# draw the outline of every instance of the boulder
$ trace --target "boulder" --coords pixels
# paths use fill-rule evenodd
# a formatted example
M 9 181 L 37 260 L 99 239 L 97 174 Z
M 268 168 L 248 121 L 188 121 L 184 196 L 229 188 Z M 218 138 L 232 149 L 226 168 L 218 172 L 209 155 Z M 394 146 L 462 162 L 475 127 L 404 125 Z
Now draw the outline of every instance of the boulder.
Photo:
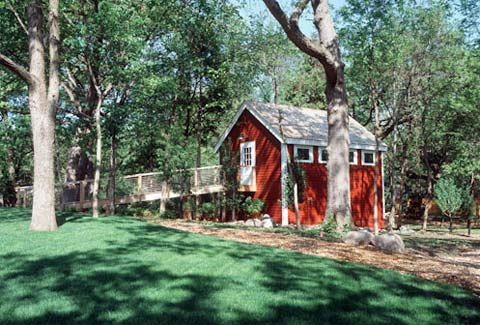
M 269 219 L 273 219 L 267 214 L 264 214 L 261 218 L 261 220 Z
M 247 226 L 257 227 L 261 227 L 262 223 L 259 219 L 253 219 L 251 218 L 246 220 L 244 225 Z
M 387 234 L 375 236 L 374 237 L 372 242 L 375 247 L 380 250 L 389 253 L 399 253 L 404 252 L 405 248 L 404 242 L 400 236 L 392 233 Z
M 268 219 L 263 219 L 261 222 L 261 227 L 268 228 L 272 228 L 274 227 L 274 223 L 272 219 L 270 218 L 266 218 Z
M 351 231 L 346 234 L 343 238 L 343 242 L 349 244 L 349 245 L 360 246 L 360 245 L 365 246 L 370 244 L 374 237 L 374 235 L 368 231 L 366 230 L 360 230 L 358 231 Z
M 399 233 L 402 235 L 409 235 L 414 233 L 416 232 L 407 226 L 401 226 L 399 230 Z

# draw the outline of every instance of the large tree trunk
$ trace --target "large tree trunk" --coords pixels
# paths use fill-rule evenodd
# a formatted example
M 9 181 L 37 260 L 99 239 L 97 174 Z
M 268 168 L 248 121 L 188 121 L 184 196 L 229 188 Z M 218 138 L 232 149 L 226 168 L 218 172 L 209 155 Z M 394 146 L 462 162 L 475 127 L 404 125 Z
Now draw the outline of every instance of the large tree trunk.
M 328 118 L 328 146 L 329 160 L 327 165 L 328 171 L 327 217 L 333 215 L 337 223 L 337 229 L 342 231 L 345 224 L 350 224 L 351 220 L 350 198 L 349 151 L 349 123 L 347 99 L 347 94 L 344 77 L 344 65 L 341 58 L 338 38 L 330 12 L 328 0 L 298 0 L 289 18 L 276 0 L 263 0 L 269 10 L 282 27 L 289 39 L 302 51 L 312 57 L 317 58 L 324 68 L 326 79 L 326 85 L 325 92 L 328 104 L 327 110 Z M 299 27 L 299 21 L 300 17 L 310 2 L 314 13 L 314 23 L 319 36 L 319 40 L 312 40 L 302 33 Z
M 95 114 L 96 136 L 96 158 L 94 178 L 93 188 L 93 192 L 92 213 L 93 217 L 99 217 L 99 198 L 100 176 L 101 169 L 102 151 L 102 140 L 101 117 L 101 108 L 103 100 L 99 97 Z
M 28 33 L 29 55 L 30 62 L 28 71 L 23 67 L 4 55 L 0 53 L 0 64 L 14 73 L 20 78 L 27 83 L 29 91 L 29 103 L 32 126 L 34 153 L 33 207 L 32 212 L 31 230 L 57 230 L 55 211 L 54 143 L 55 139 L 55 115 L 58 104 L 59 90 L 59 50 L 60 34 L 58 18 L 59 14 L 58 9 L 59 5 L 58 0 L 50 0 L 48 21 L 49 31 L 49 86 L 47 91 L 44 42 L 42 28 L 44 24 L 43 5 L 43 0 L 32 0 L 27 10 L 28 20 Z
M 350 201 L 350 184 L 349 161 L 349 145 L 348 122 L 346 91 L 343 82 L 343 69 L 341 69 L 341 82 L 334 85 L 327 85 L 328 115 L 328 161 L 327 165 L 328 171 L 327 194 L 327 216 L 334 215 L 337 225 L 339 231 L 343 230 L 344 225 L 350 224 L 351 220 Z
M 30 65 L 30 73 L 33 80 L 29 87 L 29 103 L 31 115 L 34 152 L 34 173 L 32 218 L 30 230 L 57 230 L 55 211 L 55 187 L 54 164 L 55 122 L 55 116 L 58 99 L 58 67 L 59 63 L 58 52 L 59 33 L 58 18 L 58 1 L 50 0 L 50 12 L 49 16 L 50 34 L 50 74 L 49 91 L 47 95 L 45 71 L 45 56 L 43 42 L 42 27 L 43 23 L 42 0 L 36 0 L 28 7 L 29 33 Z

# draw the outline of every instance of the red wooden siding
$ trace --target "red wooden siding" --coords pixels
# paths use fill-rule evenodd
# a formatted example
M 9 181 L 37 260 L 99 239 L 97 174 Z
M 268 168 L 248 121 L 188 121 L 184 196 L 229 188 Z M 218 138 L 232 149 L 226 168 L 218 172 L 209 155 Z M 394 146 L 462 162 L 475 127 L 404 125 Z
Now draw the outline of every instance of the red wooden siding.
M 325 217 L 327 198 L 327 176 L 328 172 L 325 164 L 319 163 L 318 151 L 318 147 L 313 147 L 313 163 L 305 163 L 303 164 L 307 177 L 307 187 L 304 197 L 304 202 L 299 204 L 301 223 L 308 225 L 315 225 L 321 223 Z M 361 150 L 357 150 L 357 165 L 350 165 L 351 202 L 353 221 L 356 226 L 373 228 L 373 209 L 374 199 L 373 192 L 374 166 L 365 166 L 361 164 Z M 382 217 L 382 175 L 380 175 L 378 182 L 378 190 L 379 200 L 378 204 L 379 218 L 379 227 L 383 228 L 384 221 Z M 289 208 L 288 218 L 290 223 L 295 223 L 295 214 L 293 208 Z M 291 157 L 293 157 L 293 145 L 288 146 Z M 381 172 L 381 153 L 377 161 L 380 167 L 380 174 Z
M 228 136 L 232 144 L 232 151 L 239 152 L 240 142 L 252 141 L 256 141 L 256 165 L 255 169 L 256 175 L 256 191 L 251 193 L 242 193 L 251 196 L 254 198 L 259 198 L 265 202 L 264 212 L 270 215 L 276 223 L 281 223 L 281 160 L 280 143 L 249 111 L 244 111 Z M 241 133 L 245 137 L 241 140 L 238 139 Z
M 326 164 L 319 164 L 318 155 L 318 147 L 313 147 L 313 163 L 304 163 L 303 166 L 306 173 L 307 183 L 307 187 L 304 196 L 304 202 L 299 203 L 299 207 L 301 222 L 302 224 L 311 225 L 319 224 L 323 220 L 326 209 L 327 187 L 327 171 Z M 295 213 L 293 207 L 289 209 L 288 217 L 289 223 L 295 223 Z M 292 159 L 294 158 L 293 149 L 293 145 L 288 145 L 288 150 Z
M 361 150 L 357 150 L 357 165 L 350 165 L 351 204 L 353 220 L 356 226 L 367 227 L 373 229 L 373 217 L 374 195 L 373 193 L 375 166 L 363 166 L 361 163 Z M 381 156 L 380 152 L 377 161 L 380 173 L 377 184 L 378 196 L 378 205 L 379 227 L 383 229 L 384 223 L 382 209 L 383 209 L 382 196 L 382 181 Z
M 230 132 L 226 141 L 232 141 L 231 151 L 240 152 L 240 142 L 255 141 L 256 145 L 256 192 L 243 192 L 243 194 L 262 199 L 265 203 L 264 213 L 269 214 L 277 224 L 281 224 L 281 155 L 280 142 L 246 109 Z M 299 204 L 301 223 L 307 225 L 316 225 L 322 222 L 325 216 L 327 196 L 327 171 L 326 164 L 319 163 L 318 147 L 313 147 L 313 163 L 304 163 L 307 179 L 307 187 L 303 202 Z M 361 150 L 357 150 L 357 165 L 350 165 L 351 202 L 353 221 L 356 226 L 373 228 L 373 207 L 374 201 L 373 190 L 374 166 L 362 166 Z M 382 174 L 378 180 L 378 196 L 379 226 L 383 229 L 384 223 L 382 209 Z M 293 208 L 289 208 L 288 215 L 288 223 L 295 223 L 295 214 Z M 293 158 L 293 145 L 288 145 L 289 154 Z M 381 153 L 377 160 L 381 171 Z M 241 134 L 243 139 L 239 140 Z

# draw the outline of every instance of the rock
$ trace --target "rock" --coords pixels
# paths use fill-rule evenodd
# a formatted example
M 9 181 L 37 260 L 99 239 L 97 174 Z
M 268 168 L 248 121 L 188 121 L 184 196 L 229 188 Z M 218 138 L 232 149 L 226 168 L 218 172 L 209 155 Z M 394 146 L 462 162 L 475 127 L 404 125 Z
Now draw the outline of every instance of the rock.
M 382 235 L 376 236 L 375 235 L 372 242 L 375 247 L 380 250 L 389 253 L 400 253 L 404 251 L 405 250 L 405 246 L 403 241 L 401 237 L 400 236 L 395 234 L 390 233 Z
M 351 231 L 346 234 L 343 238 L 343 242 L 352 245 L 357 246 L 364 245 L 362 246 L 368 245 L 370 244 L 374 237 L 374 235 L 368 231 L 366 230 L 360 230 L 358 231 Z
M 256 219 L 247 219 L 245 222 L 245 226 L 260 227 L 261 227 L 262 222 L 258 219 L 254 218 Z
M 261 227 L 268 228 L 272 228 L 274 227 L 274 223 L 272 219 L 270 218 L 266 219 L 265 219 L 261 221 Z
M 409 235 L 414 233 L 416 232 L 407 226 L 401 226 L 399 230 L 399 233 L 403 235 Z
M 268 214 L 264 214 L 261 219 L 262 220 L 268 219 L 272 219 Z

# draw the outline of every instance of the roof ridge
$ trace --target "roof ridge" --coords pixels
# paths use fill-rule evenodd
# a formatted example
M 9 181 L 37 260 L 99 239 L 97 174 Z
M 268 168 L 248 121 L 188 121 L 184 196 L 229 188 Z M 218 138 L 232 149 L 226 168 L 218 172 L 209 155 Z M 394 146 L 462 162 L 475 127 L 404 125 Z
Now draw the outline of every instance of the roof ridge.
M 250 102 L 254 105 L 264 105 L 269 106 L 273 108 L 277 107 L 278 108 L 286 107 L 287 108 L 293 108 L 303 110 L 309 110 L 319 112 L 328 112 L 324 109 L 321 109 L 304 107 L 292 105 L 284 104 L 266 103 L 267 102 L 252 101 L 254 102 Z

